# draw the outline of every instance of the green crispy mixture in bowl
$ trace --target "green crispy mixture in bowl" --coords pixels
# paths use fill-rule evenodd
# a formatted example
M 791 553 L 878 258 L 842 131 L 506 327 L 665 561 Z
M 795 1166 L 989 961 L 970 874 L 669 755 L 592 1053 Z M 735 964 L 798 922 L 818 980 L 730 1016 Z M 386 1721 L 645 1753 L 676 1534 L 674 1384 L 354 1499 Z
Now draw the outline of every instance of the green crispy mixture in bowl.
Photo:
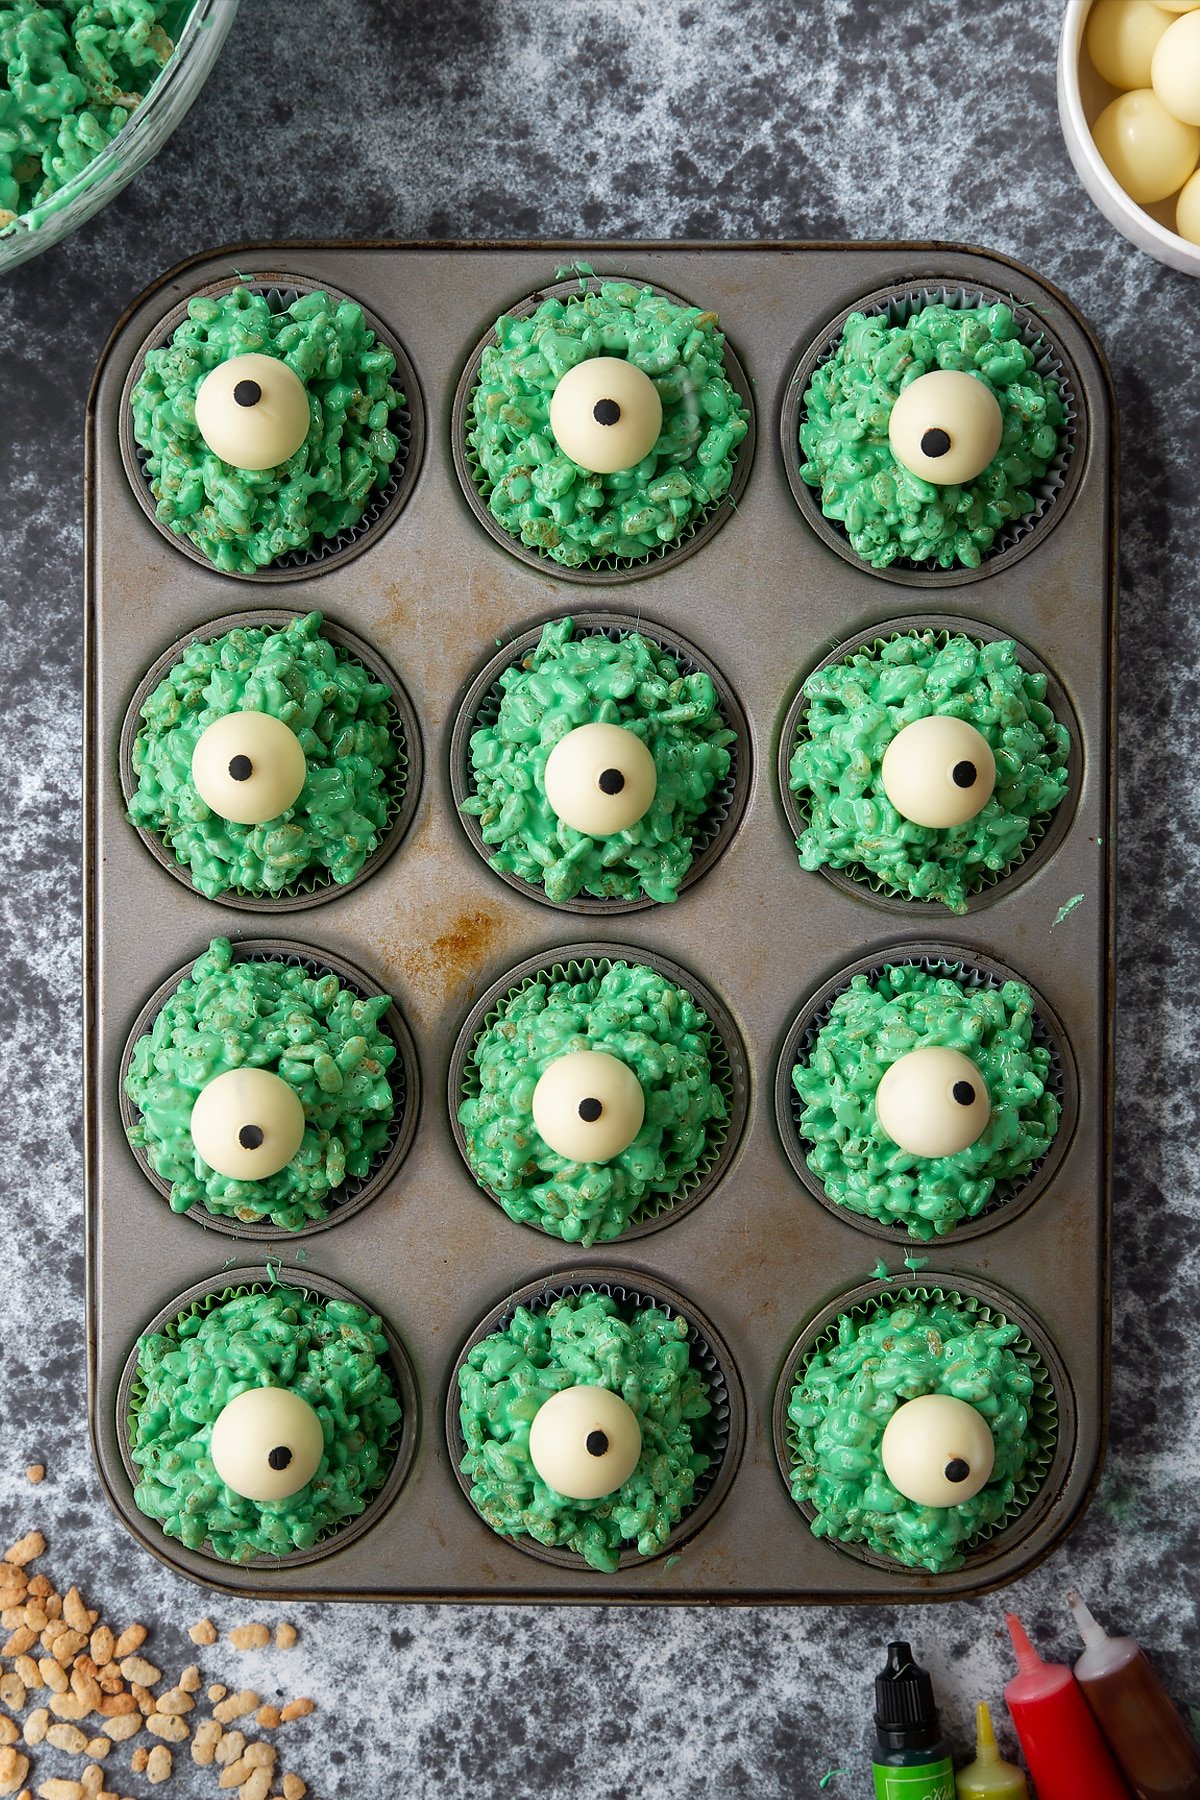
M 729 491 L 736 451 L 748 431 L 749 413 L 726 375 L 723 338 L 713 312 L 673 302 L 647 287 L 609 279 L 593 290 L 545 298 L 526 315 L 505 314 L 495 324 L 495 342 L 484 346 L 477 385 L 470 396 L 466 437 L 471 473 L 490 513 L 507 534 L 564 567 L 609 566 L 643 560 L 683 540 Z M 560 378 L 579 363 L 596 356 L 625 358 L 653 380 L 662 404 L 662 431 L 652 450 L 635 467 L 610 474 L 590 473 L 559 449 L 550 426 L 550 402 Z
M 174 38 L 189 10 L 181 0 L 4 0 L 0 5 L 0 233 L 14 226 L 21 215 L 52 200 L 116 137 L 174 53 Z
M 391 689 L 322 635 L 322 614 L 313 612 L 281 627 L 240 625 L 213 639 L 193 642 L 145 700 L 132 750 L 133 791 L 128 795 L 128 817 L 135 826 L 160 838 L 201 894 L 213 898 L 230 892 L 274 896 L 352 882 L 382 840 L 397 813 L 404 792 L 407 758 Z M 308 764 L 304 785 L 294 804 L 278 818 L 262 824 L 242 824 L 221 818 L 202 801 L 192 778 L 192 755 L 199 736 L 218 718 L 235 711 L 263 712 L 280 719 L 296 733 Z
M 573 1550 L 598 1571 L 616 1571 L 622 1551 L 633 1547 L 643 1558 L 657 1555 L 696 1498 L 696 1486 L 713 1464 L 707 1421 L 713 1410 L 706 1377 L 693 1361 L 686 1320 L 652 1305 L 625 1307 L 609 1294 L 585 1292 L 560 1296 L 542 1310 L 518 1306 L 506 1326 L 473 1345 L 458 1370 L 459 1420 L 466 1449 L 459 1468 L 470 1484 L 470 1500 L 487 1524 L 500 1535 Z M 643 1438 L 637 1467 L 615 1492 L 595 1500 L 569 1499 L 547 1485 L 534 1468 L 528 1450 L 531 1423 L 542 1404 L 555 1393 L 578 1384 L 605 1387 L 618 1394 L 636 1414 Z
M 171 1210 L 181 1213 L 194 1205 L 215 1216 L 292 1231 L 326 1217 L 340 1187 L 366 1178 L 389 1143 L 398 1103 L 389 1073 L 398 1056 L 397 1044 L 380 1023 L 391 1002 L 386 995 L 364 998 L 343 986 L 331 971 L 315 976 L 303 967 L 277 960 L 235 960 L 229 939 L 217 938 L 165 1001 L 149 1030 L 133 1047 L 124 1088 L 139 1117 L 127 1134 L 154 1172 L 169 1185 Z M 306 1124 L 300 1150 L 281 1170 L 262 1181 L 232 1179 L 207 1166 L 193 1146 L 189 1120 L 199 1092 L 212 1080 L 240 1066 L 265 1069 L 286 1081 L 302 1101 Z
M 1053 1054 L 1038 1032 L 1034 996 L 1023 983 L 1012 979 L 999 986 L 972 983 L 965 975 L 935 974 L 914 963 L 858 974 L 834 1000 L 807 1053 L 791 1072 L 799 1104 L 798 1128 L 809 1167 L 833 1203 L 881 1223 L 903 1227 L 912 1238 L 930 1240 L 975 1217 L 1025 1179 L 1048 1152 L 1058 1127 L 1062 1107 L 1054 1091 Z M 980 1136 L 967 1148 L 949 1156 L 923 1157 L 901 1149 L 886 1135 L 876 1116 L 875 1095 L 885 1071 L 902 1056 L 927 1047 L 949 1048 L 963 1053 L 978 1069 L 990 1094 L 991 1115 Z
M 509 994 L 488 1016 L 466 1062 L 458 1116 L 465 1154 L 473 1174 L 515 1221 L 532 1224 L 568 1242 L 588 1245 L 617 1238 L 629 1225 L 660 1215 L 694 1188 L 715 1163 L 727 1138 L 732 1085 L 728 1057 L 710 1020 L 691 995 L 645 964 L 601 962 L 548 969 Z M 645 1100 L 645 1119 L 632 1144 L 605 1163 L 577 1163 L 551 1149 L 533 1124 L 532 1095 L 540 1075 L 560 1056 L 583 1050 L 605 1052 L 627 1065 L 637 1078 Z
M 376 339 L 357 303 L 319 290 L 302 293 L 282 310 L 274 310 L 267 296 L 238 285 L 224 295 L 195 297 L 167 346 L 150 350 L 131 395 L 133 428 L 160 522 L 189 541 L 219 570 L 245 574 L 308 551 L 317 539 L 332 540 L 356 527 L 392 477 L 401 447 L 390 417 L 407 402 L 391 381 L 397 366 L 392 350 Z M 261 471 L 233 467 L 208 448 L 195 421 L 196 394 L 209 371 L 232 358 L 253 353 L 279 358 L 290 366 L 307 390 L 312 420 L 306 440 L 283 465 Z
M 966 1553 L 1014 1520 L 1034 1496 L 1049 1467 L 1057 1437 L 1057 1407 L 1049 1374 L 1017 1324 L 973 1300 L 953 1293 L 912 1289 L 842 1314 L 798 1366 L 787 1408 L 789 1479 L 793 1500 L 810 1508 L 812 1533 L 940 1574 L 962 1567 Z M 889 1419 L 903 1402 L 927 1394 L 949 1395 L 978 1409 L 990 1427 L 996 1456 L 990 1479 L 973 1498 L 946 1507 L 921 1505 L 898 1492 L 884 1471 L 879 1448 Z
M 129 1450 L 140 1475 L 133 1496 L 138 1509 L 191 1550 L 205 1548 L 224 1561 L 239 1563 L 307 1550 L 362 1513 L 388 1476 L 399 1443 L 402 1415 L 390 1370 L 389 1346 L 380 1318 L 360 1305 L 336 1297 L 320 1298 L 286 1285 L 265 1290 L 227 1290 L 193 1306 L 162 1329 L 139 1340 L 127 1421 Z M 218 1477 L 210 1453 L 213 1426 L 225 1405 L 248 1388 L 289 1388 L 315 1409 L 323 1427 L 325 1450 L 314 1477 L 299 1492 L 283 1500 L 256 1503 L 237 1494 Z
M 673 902 L 699 850 L 716 835 L 737 737 L 724 720 L 715 683 L 703 669 L 685 675 L 672 654 L 635 631 L 613 638 L 602 632 L 577 633 L 572 617 L 548 622 L 534 651 L 499 675 L 499 704 L 482 710 L 468 747 L 473 788 L 460 809 L 477 820 L 490 865 L 544 890 L 548 900 L 563 905 L 581 894 L 607 899 Z M 658 786 L 648 811 L 628 829 L 597 839 L 559 820 L 545 796 L 545 769 L 552 750 L 571 730 L 590 723 L 618 724 L 639 736 L 654 759 Z
M 885 314 L 850 314 L 833 355 L 818 365 L 805 392 L 799 435 L 802 480 L 820 491 L 822 514 L 842 525 L 858 557 L 881 570 L 901 559 L 948 569 L 957 565 L 976 568 L 1004 528 L 1033 514 L 1047 496 L 1046 477 L 1067 447 L 1067 415 L 1059 379 L 1038 372 L 1039 348 L 1026 342 L 1010 306 L 1002 303 L 961 308 L 938 302 L 925 305 L 900 324 L 891 324 Z M 1002 419 L 1002 440 L 991 463 L 976 478 L 961 484 L 936 485 L 900 465 L 889 446 L 888 425 L 894 402 L 909 383 L 934 370 L 966 371 L 984 383 L 998 401 Z
M 1046 703 L 1047 676 L 1024 668 L 1012 640 L 982 642 L 936 630 L 915 630 L 876 642 L 812 673 L 802 687 L 807 702 L 789 762 L 789 787 L 797 800 L 804 826 L 797 841 L 802 868 L 840 870 L 880 892 L 920 901 L 940 901 L 956 914 L 966 912 L 969 897 L 1020 865 L 1043 834 L 1049 815 L 1068 793 L 1069 732 Z M 882 759 L 892 739 L 908 724 L 935 713 L 964 720 L 986 737 L 996 759 L 995 789 L 980 811 L 962 824 L 943 829 L 920 825 L 902 817 L 889 801 L 882 782 Z

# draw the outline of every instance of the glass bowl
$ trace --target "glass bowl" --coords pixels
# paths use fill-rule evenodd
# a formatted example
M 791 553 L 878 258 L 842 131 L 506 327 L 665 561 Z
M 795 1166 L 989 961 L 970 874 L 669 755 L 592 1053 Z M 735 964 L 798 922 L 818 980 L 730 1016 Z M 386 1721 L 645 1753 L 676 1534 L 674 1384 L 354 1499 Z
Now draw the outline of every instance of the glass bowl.
M 160 149 L 187 112 L 208 77 L 233 21 L 239 0 L 193 0 L 170 59 L 120 132 L 90 163 L 45 202 L 30 209 L 0 233 L 0 275 L 62 240 L 105 206 Z

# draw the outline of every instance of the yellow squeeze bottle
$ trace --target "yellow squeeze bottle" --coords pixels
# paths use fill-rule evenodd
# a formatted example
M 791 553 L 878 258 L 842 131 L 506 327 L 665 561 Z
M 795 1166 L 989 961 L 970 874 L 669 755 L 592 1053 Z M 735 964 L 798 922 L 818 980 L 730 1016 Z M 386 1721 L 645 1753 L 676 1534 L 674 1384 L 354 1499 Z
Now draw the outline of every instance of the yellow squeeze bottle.
M 1028 1789 L 1025 1775 L 1019 1767 L 1000 1758 L 996 1742 L 989 1708 L 986 1702 L 979 1702 L 976 1709 L 976 1759 L 956 1775 L 957 1800 L 1028 1800 Z

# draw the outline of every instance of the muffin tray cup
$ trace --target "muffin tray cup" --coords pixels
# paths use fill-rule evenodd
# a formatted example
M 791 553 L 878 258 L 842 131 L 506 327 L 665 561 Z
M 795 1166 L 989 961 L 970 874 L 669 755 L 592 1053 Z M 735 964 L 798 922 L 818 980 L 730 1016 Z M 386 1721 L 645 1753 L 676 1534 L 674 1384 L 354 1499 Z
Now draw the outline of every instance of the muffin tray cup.
M 1114 822 L 1115 446 L 1111 384 L 1091 332 L 1060 293 L 1002 256 L 946 245 L 305 245 L 235 246 L 168 272 L 124 316 L 103 356 L 91 397 L 87 435 L 86 1074 L 89 1413 L 103 1486 L 131 1533 L 173 1568 L 238 1595 L 366 1599 L 701 1603 L 883 1601 L 980 1594 L 1030 1569 L 1060 1541 L 1085 1506 L 1100 1464 L 1108 1410 Z M 339 1283 L 381 1314 L 411 1359 L 421 1425 L 402 1487 L 374 1524 L 333 1537 L 302 1565 L 232 1566 L 184 1549 L 136 1511 L 122 1449 L 121 1376 L 140 1332 L 194 1288 L 235 1283 L 237 1244 L 171 1213 L 124 1138 L 118 1076 L 130 1030 L 150 997 L 216 934 L 256 940 L 263 921 L 237 896 L 218 906 L 170 875 L 124 818 L 119 749 L 126 711 L 147 670 L 176 639 L 204 634 L 248 601 L 247 587 L 185 555 L 146 515 L 121 455 L 121 400 L 137 356 L 190 294 L 243 277 L 281 289 L 326 284 L 357 299 L 407 349 L 426 411 L 421 466 L 406 469 L 406 503 L 349 561 L 331 557 L 271 580 L 265 606 L 319 611 L 378 655 L 403 683 L 426 755 L 405 796 L 410 825 L 399 848 L 353 886 L 292 898 L 297 918 L 268 928 L 300 955 L 343 960 L 394 997 L 414 1041 L 425 1101 L 410 1149 L 372 1200 L 301 1242 L 251 1243 L 237 1260 L 298 1284 Z M 499 878 L 482 859 L 454 805 L 454 722 L 496 652 L 568 611 L 582 622 L 620 613 L 695 648 L 720 674 L 749 724 L 719 854 L 675 902 L 588 921 L 605 954 L 662 956 L 717 997 L 745 1050 L 746 1123 L 708 1192 L 649 1234 L 580 1250 L 515 1223 L 469 1178 L 446 1099 L 454 1044 L 481 996 L 532 960 L 551 966 L 584 935 L 576 921 Z M 452 440 L 455 390 L 491 321 L 582 263 L 601 275 L 640 280 L 716 310 L 754 393 L 759 441 L 735 510 L 689 554 L 653 559 L 642 580 L 584 583 L 516 554 L 483 527 L 458 478 Z M 1016 879 L 998 881 L 964 917 L 920 904 L 881 905 L 868 889 L 801 871 L 777 771 L 785 719 L 806 674 L 838 645 L 891 631 L 902 612 L 959 619 L 977 635 L 1009 634 L 1054 675 L 1075 741 L 1074 790 Z M 881 576 L 825 541 L 792 495 L 779 427 L 790 382 L 809 352 L 863 296 L 943 290 L 1010 295 L 1045 332 L 1071 383 L 1075 448 L 1038 527 L 977 570 L 905 582 L 940 592 L 897 602 L 896 571 Z M 718 1504 L 688 1522 L 678 1549 L 607 1574 L 531 1555 L 489 1530 L 461 1491 L 446 1433 L 447 1401 L 462 1348 L 494 1310 L 577 1279 L 582 1261 L 589 1279 L 666 1297 L 718 1338 L 745 1409 L 745 1443 Z M 1041 996 L 1065 1044 L 1075 1113 L 1034 1196 L 1018 1195 L 984 1225 L 929 1243 L 877 1235 L 817 1202 L 791 1163 L 774 1102 L 781 1053 L 803 1007 L 857 964 L 930 953 L 1012 970 Z M 892 1280 L 979 1294 L 1037 1330 L 1049 1351 L 1058 1417 L 1071 1425 L 1034 1504 L 949 1575 L 871 1562 L 812 1536 L 780 1473 L 772 1420 L 777 1387 L 801 1331 L 840 1295 L 854 1296 L 882 1265 Z

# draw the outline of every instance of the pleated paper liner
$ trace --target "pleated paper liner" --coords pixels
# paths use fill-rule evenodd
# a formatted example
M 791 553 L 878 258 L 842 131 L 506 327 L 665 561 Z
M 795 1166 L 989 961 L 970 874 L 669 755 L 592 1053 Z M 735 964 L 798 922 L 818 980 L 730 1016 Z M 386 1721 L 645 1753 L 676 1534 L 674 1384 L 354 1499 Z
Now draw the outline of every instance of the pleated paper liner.
M 393 1000 L 379 1025 L 397 1046 L 397 1056 L 387 1072 L 394 1099 L 394 1110 L 384 1147 L 376 1153 L 365 1177 L 350 1176 L 326 1197 L 327 1214 L 292 1231 L 261 1217 L 246 1221 L 213 1213 L 197 1201 L 182 1215 L 216 1232 L 246 1240 L 287 1244 L 327 1230 L 362 1210 L 391 1182 L 412 1144 L 420 1108 L 420 1078 L 415 1046 L 407 1024 Z M 385 991 L 350 963 L 325 950 L 280 939 L 247 939 L 233 944 L 234 961 L 283 962 L 318 978 L 330 973 L 359 998 L 376 998 Z M 126 1091 L 126 1079 L 137 1042 L 148 1033 L 169 997 L 193 971 L 195 958 L 166 980 L 144 1004 L 130 1031 L 121 1058 L 118 1077 L 118 1093 L 121 1121 L 126 1135 L 142 1116 Z M 144 1146 L 129 1146 L 145 1177 L 166 1200 L 172 1188 L 150 1165 Z
M 483 351 L 495 342 L 495 327 L 492 323 L 471 352 L 456 388 L 452 413 L 452 446 L 456 473 L 471 511 L 490 536 L 514 557 L 560 581 L 606 586 L 632 581 L 673 567 L 703 547 L 736 511 L 748 479 L 755 446 L 755 402 L 749 379 L 726 335 L 723 353 L 726 377 L 749 415 L 747 434 L 734 452 L 730 488 L 685 527 L 679 538 L 635 558 L 610 556 L 594 558 L 579 566 L 567 566 L 509 533 L 490 512 L 487 502 L 492 487 L 466 435 L 472 423 L 471 400 L 478 384 Z M 614 280 L 639 288 L 647 287 L 673 304 L 687 307 L 695 304 L 656 284 L 622 272 L 618 274 L 581 275 L 548 284 L 506 309 L 507 317 L 528 317 L 546 298 L 568 298 L 599 290 L 605 282 Z
M 903 1249 L 918 1244 L 936 1245 L 979 1237 L 1022 1214 L 1050 1186 L 1070 1146 L 1078 1116 L 1078 1085 L 1074 1062 L 1063 1025 L 1046 1000 L 1020 975 L 990 956 L 948 943 L 906 943 L 862 958 L 844 968 L 811 995 L 788 1029 L 775 1071 L 775 1116 L 785 1154 L 809 1194 L 837 1219 L 868 1235 Z M 1009 980 L 1019 981 L 1031 990 L 1034 1003 L 1033 1041 L 1051 1053 L 1047 1084 L 1062 1108 L 1051 1145 L 1023 1178 L 999 1180 L 988 1203 L 976 1214 L 927 1239 L 912 1237 L 904 1222 L 885 1223 L 831 1200 L 819 1175 L 809 1167 L 806 1152 L 812 1146 L 801 1130 L 803 1104 L 792 1082 L 793 1069 L 810 1058 L 820 1031 L 829 1020 L 836 998 L 848 990 L 855 975 L 866 974 L 875 986 L 884 969 L 917 966 L 936 977 L 953 977 L 964 990 L 987 988 L 998 990 Z
M 623 1269 L 586 1267 L 546 1276 L 505 1297 L 480 1322 L 461 1349 L 450 1376 L 446 1403 L 445 1426 L 451 1467 L 469 1503 L 472 1483 L 460 1468 L 467 1449 L 460 1422 L 458 1374 L 472 1348 L 492 1332 L 505 1329 L 519 1305 L 540 1313 L 562 1296 L 594 1292 L 614 1297 L 624 1317 L 651 1306 L 686 1320 L 692 1361 L 704 1372 L 712 1411 L 693 1426 L 695 1448 L 709 1455 L 710 1465 L 696 1481 L 693 1500 L 654 1557 L 643 1557 L 633 1545 L 621 1551 L 618 1566 L 623 1571 L 674 1553 L 712 1518 L 732 1485 L 745 1441 L 746 1416 L 744 1395 L 736 1366 L 724 1342 L 706 1317 L 688 1300 L 660 1282 Z M 500 1541 L 540 1561 L 586 1574 L 591 1568 L 580 1554 L 566 1547 L 543 1545 L 527 1534 L 508 1536 L 496 1533 Z M 491 1529 L 477 1512 L 482 1529 Z
M 503 1210 L 501 1196 L 481 1183 L 471 1167 L 465 1133 L 457 1115 L 462 1101 L 480 1092 L 471 1054 L 482 1032 L 497 1021 L 502 1005 L 533 985 L 560 980 L 580 981 L 604 974 L 618 962 L 649 967 L 689 994 L 707 1016 L 711 1026 L 713 1078 L 726 1103 L 727 1119 L 710 1125 L 703 1158 L 671 1196 L 651 1195 L 642 1202 L 623 1231 L 588 1248 L 596 1249 L 646 1236 L 682 1218 L 708 1196 L 727 1173 L 737 1153 L 746 1120 L 749 1088 L 745 1050 L 736 1026 L 724 1005 L 704 984 L 676 964 L 645 948 L 599 943 L 581 943 L 531 957 L 501 977 L 478 999 L 457 1035 L 451 1057 L 448 1081 L 448 1108 L 455 1142 L 474 1184 Z M 514 1221 L 559 1243 L 566 1241 L 534 1221 Z
M 292 274 L 261 273 L 243 280 L 227 277 L 203 284 L 159 321 L 136 354 L 122 392 L 119 431 L 121 454 L 134 496 L 156 530 L 180 553 L 224 579 L 255 582 L 294 582 L 346 563 L 373 544 L 395 520 L 411 495 L 421 466 L 425 433 L 424 408 L 415 371 L 401 343 L 363 303 L 327 283 Z M 359 523 L 330 538 L 316 537 L 306 549 L 293 551 L 250 573 L 220 570 L 187 538 L 159 520 L 146 466 L 147 453 L 134 437 L 131 394 L 143 371 L 147 352 L 164 348 L 187 315 L 190 302 L 199 297 L 222 297 L 237 285 L 265 297 L 271 312 L 281 313 L 298 298 L 314 292 L 326 292 L 336 301 L 348 300 L 362 308 L 366 325 L 397 360 L 390 384 L 405 395 L 405 404 L 390 414 L 388 427 L 400 445 L 383 486 L 372 490 Z
M 805 677 L 851 659 L 856 654 L 878 655 L 887 643 L 929 632 L 940 649 L 953 636 L 964 636 L 980 648 L 989 642 L 1014 641 L 1019 666 L 1046 679 L 1045 703 L 1068 732 L 1067 790 L 1056 808 L 1033 819 L 1018 854 L 1001 870 L 980 869 L 967 884 L 967 913 L 975 912 L 1010 893 L 1015 886 L 1046 866 L 1067 835 L 1081 792 L 1083 771 L 1082 738 L 1074 708 L 1054 674 L 1026 646 L 1007 632 L 972 619 L 943 614 L 919 614 L 886 621 L 846 640 L 815 664 Z M 860 862 L 838 868 L 823 865 L 817 873 L 845 892 L 911 920 L 915 912 L 935 912 L 944 917 L 955 917 L 940 899 L 916 898 L 894 892 Z M 777 776 L 785 817 L 795 841 L 811 823 L 811 801 L 790 789 L 790 759 L 805 731 L 809 704 L 802 681 L 786 713 L 779 738 Z
M 275 892 L 259 893 L 233 887 L 209 898 L 211 903 L 249 912 L 279 913 L 317 906 L 349 892 L 371 877 L 398 848 L 410 826 L 419 802 L 423 763 L 420 732 L 414 708 L 400 680 L 381 656 L 355 634 L 325 618 L 320 632 L 345 659 L 359 663 L 373 679 L 390 688 L 389 723 L 399 757 L 385 777 L 383 792 L 388 811 L 379 843 L 350 882 L 336 883 L 325 869 L 313 868 Z M 273 632 L 306 615 L 293 610 L 254 610 L 223 616 L 178 638 L 156 660 L 135 691 L 124 718 L 119 747 L 119 769 L 123 797 L 127 808 L 138 783 L 133 764 L 133 746 L 142 722 L 140 710 L 151 693 L 194 642 L 209 642 L 236 628 L 261 628 Z M 180 863 L 159 833 L 131 825 L 158 863 L 189 890 L 197 893 L 188 868 Z
M 777 1461 L 788 1495 L 798 1452 L 795 1429 L 787 1416 L 792 1392 L 811 1356 L 837 1344 L 839 1319 L 846 1315 L 863 1321 L 885 1304 L 946 1299 L 982 1325 L 1018 1324 L 1023 1335 L 1008 1347 L 1027 1365 L 1034 1379 L 1028 1430 L 1033 1453 L 1003 1518 L 977 1532 L 964 1546 L 965 1568 L 985 1580 L 989 1562 L 1023 1542 L 1052 1509 L 1068 1473 L 1075 1449 L 1076 1421 L 1074 1395 L 1061 1357 L 1048 1333 L 1018 1300 L 990 1282 L 932 1273 L 926 1282 L 900 1277 L 859 1285 L 828 1304 L 807 1324 L 787 1354 L 774 1397 L 773 1434 Z M 906 1574 L 935 1590 L 956 1572 L 938 1573 L 880 1554 L 861 1543 L 828 1537 L 821 1540 L 841 1553 L 881 1571 Z M 817 1514 L 811 1502 L 792 1502 L 811 1526 Z
M 799 360 L 786 388 L 779 426 L 784 466 L 795 501 L 809 526 L 829 547 L 854 567 L 892 582 L 922 588 L 962 585 L 998 573 L 1038 546 L 1061 517 L 1074 494 L 1086 459 L 1088 426 L 1082 383 L 1055 331 L 1044 319 L 1010 295 L 985 286 L 942 283 L 932 279 L 874 290 L 840 311 Z M 883 315 L 891 327 L 905 324 L 914 314 L 934 302 L 962 310 L 1003 303 L 1012 307 L 1020 340 L 1035 353 L 1034 370 L 1040 375 L 1057 379 L 1066 417 L 1057 453 L 1041 481 L 1032 486 L 1033 509 L 1020 520 L 1006 521 L 974 570 L 960 564 L 945 570 L 934 562 L 900 558 L 882 570 L 858 557 L 841 522 L 824 516 L 819 490 L 802 481 L 799 430 L 806 415 L 805 394 L 818 367 L 828 361 L 840 346 L 844 325 L 851 314 Z
M 574 639 L 601 634 L 615 642 L 633 633 L 670 655 L 685 676 L 702 672 L 708 674 L 716 690 L 722 723 L 736 734 L 727 775 L 714 789 L 708 808 L 692 827 L 692 862 L 678 888 L 680 897 L 709 871 L 731 841 L 744 812 L 752 784 L 750 733 L 745 713 L 727 680 L 702 652 L 670 630 L 639 616 L 608 612 L 572 612 L 575 623 Z M 470 738 L 477 729 L 496 724 L 503 692 L 499 677 L 510 668 L 523 663 L 537 646 L 547 620 L 512 639 L 490 658 L 471 684 L 455 716 L 451 740 L 450 769 L 452 798 L 462 825 L 474 849 L 495 876 L 524 896 L 556 911 L 606 917 L 641 911 L 663 904 L 643 894 L 633 899 L 598 897 L 581 892 L 569 901 L 550 901 L 543 887 L 494 866 L 477 818 L 462 813 L 462 805 L 477 792 L 470 756 Z
M 420 1411 L 416 1380 L 405 1346 L 386 1320 L 381 1320 L 388 1347 L 387 1367 L 403 1413 L 384 1452 L 392 1459 L 386 1477 L 359 1515 L 326 1529 L 311 1548 L 293 1550 L 281 1556 L 258 1555 L 240 1564 L 218 1556 L 207 1542 L 196 1552 L 219 1569 L 288 1570 L 316 1562 L 342 1549 L 375 1526 L 395 1500 L 410 1470 L 420 1433 Z M 351 1302 L 374 1314 L 376 1309 L 339 1283 L 311 1271 L 288 1270 L 286 1279 L 279 1264 L 269 1262 L 230 1269 L 192 1286 L 158 1313 L 141 1335 L 163 1333 L 173 1337 L 186 1317 L 208 1311 L 235 1297 L 266 1293 L 279 1286 L 296 1288 L 310 1298 L 324 1302 L 333 1299 Z M 132 1455 L 132 1422 L 145 1397 L 145 1387 L 137 1368 L 138 1346 L 136 1342 L 126 1360 L 117 1394 L 117 1438 L 126 1475 L 135 1488 L 142 1477 Z M 151 1547 L 167 1553 L 180 1541 L 166 1535 L 158 1522 L 138 1513 L 141 1529 Z

